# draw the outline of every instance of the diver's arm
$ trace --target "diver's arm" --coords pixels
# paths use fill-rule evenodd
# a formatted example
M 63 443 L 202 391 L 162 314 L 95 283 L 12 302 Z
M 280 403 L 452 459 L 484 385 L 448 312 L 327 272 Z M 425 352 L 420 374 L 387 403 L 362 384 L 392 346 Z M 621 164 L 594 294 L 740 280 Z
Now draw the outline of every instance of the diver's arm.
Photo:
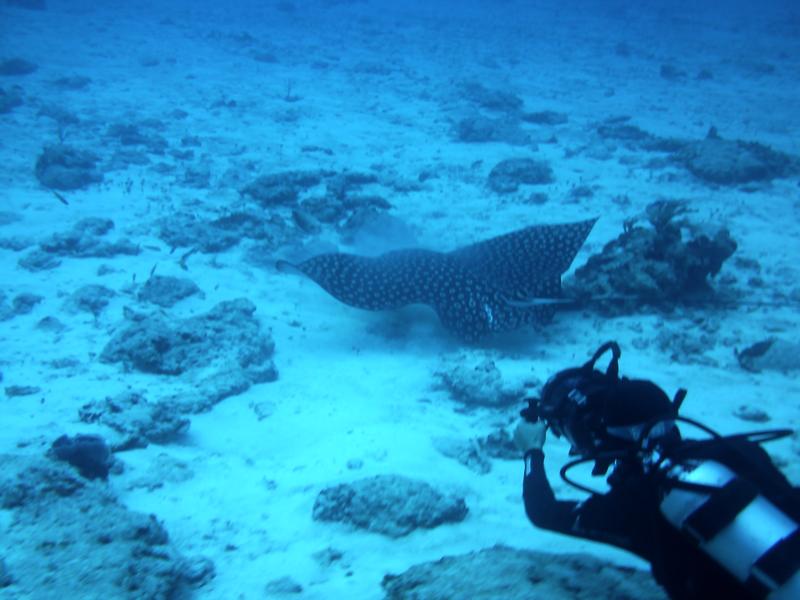
M 514 432 L 514 441 L 518 448 L 524 453 L 525 471 L 523 482 L 523 495 L 526 513 L 530 520 L 538 527 L 564 533 L 573 533 L 577 515 L 574 511 L 579 503 L 572 501 L 557 501 L 544 471 L 544 454 L 542 449 L 545 441 L 547 426 L 542 420 L 534 422 L 522 421 L 517 426 Z
M 538 527 L 563 534 L 612 545 L 631 551 L 646 559 L 652 554 L 649 544 L 651 540 L 639 538 L 647 537 L 646 508 L 635 494 L 593 494 L 584 501 L 568 501 L 556 499 L 544 470 L 544 455 L 541 449 L 532 449 L 525 454 L 525 473 L 523 483 L 523 495 L 526 513 L 531 522 Z
M 579 503 L 575 501 L 560 501 L 556 499 L 548 480 L 544 468 L 544 452 L 540 449 L 530 449 L 525 455 L 525 472 L 523 482 L 523 495 L 526 513 L 531 522 L 538 527 L 562 533 L 574 535 L 578 516 L 576 509 Z
M 549 483 L 544 467 L 544 454 L 542 450 L 546 434 L 546 425 L 541 422 L 521 422 L 514 433 L 515 444 L 525 453 L 525 473 L 523 481 L 523 495 L 526 513 L 532 523 L 541 528 L 564 534 L 612 544 L 632 551 L 644 557 L 649 553 L 639 538 L 641 533 L 647 530 L 645 521 L 650 498 L 642 500 L 637 479 L 631 486 L 604 494 L 593 494 L 583 502 L 558 500 Z

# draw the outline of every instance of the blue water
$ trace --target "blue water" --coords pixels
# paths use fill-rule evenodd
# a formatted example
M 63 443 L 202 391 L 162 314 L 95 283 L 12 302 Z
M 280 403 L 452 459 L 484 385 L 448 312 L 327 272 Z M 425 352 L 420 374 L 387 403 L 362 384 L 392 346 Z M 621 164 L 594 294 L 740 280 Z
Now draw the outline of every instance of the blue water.
M 625 373 L 655 380 L 671 395 L 679 386 L 690 388 L 685 413 L 727 433 L 761 427 L 795 427 L 800 420 L 797 350 L 800 116 L 800 8 L 795 2 L 384 1 L 92 2 L 8 0 L 0 5 L 0 320 L 0 453 L 7 476 L 34 489 L 21 504 L 3 498 L 0 544 L 0 598 L 112 598 L 185 597 L 204 598 L 381 598 L 383 575 L 502 544 L 525 550 L 588 553 L 604 561 L 646 569 L 648 565 L 623 552 L 538 531 L 526 519 L 520 496 L 521 460 L 468 452 L 490 433 L 512 431 L 524 399 L 559 369 L 580 364 L 608 338 L 621 342 Z M 307 278 L 275 269 L 275 264 L 338 251 L 368 256 L 417 246 L 443 253 L 527 227 L 599 219 L 562 278 L 566 288 L 578 269 L 631 226 L 652 232 L 655 201 L 681 205 L 676 245 L 724 230 L 736 244 L 715 273 L 701 272 L 705 296 L 698 302 L 670 266 L 620 275 L 619 261 L 589 303 L 577 310 L 557 295 L 559 271 L 534 288 L 548 298 L 501 296 L 520 305 L 545 301 L 555 317 L 466 342 L 424 305 L 366 312 L 338 302 Z M 353 524 L 315 521 L 312 509 L 322 489 L 379 475 L 402 475 L 466 500 L 465 519 L 395 538 Z M 111 450 L 108 478 L 89 481 L 47 452 L 59 435 L 100 435 Z M 496 167 L 509 159 L 544 164 L 549 177 L 498 181 Z M 767 448 L 791 480 L 800 478 L 796 436 Z M 547 469 L 553 482 L 569 448 L 550 436 Z M 741 351 L 774 339 L 780 351 L 742 361 Z M 145 514 L 155 514 L 170 542 L 140 526 Z M 130 355 L 108 347 L 138 327 Z M 478 317 L 497 321 L 490 302 L 478 301 Z M 82 484 L 68 494 L 51 493 L 71 477 Z M 544 249 L 546 267 L 558 261 L 558 250 Z M 161 551 L 169 570 L 150 559 Z M 408 285 L 422 286 L 412 268 Z M 558 495 L 575 493 L 555 483 Z

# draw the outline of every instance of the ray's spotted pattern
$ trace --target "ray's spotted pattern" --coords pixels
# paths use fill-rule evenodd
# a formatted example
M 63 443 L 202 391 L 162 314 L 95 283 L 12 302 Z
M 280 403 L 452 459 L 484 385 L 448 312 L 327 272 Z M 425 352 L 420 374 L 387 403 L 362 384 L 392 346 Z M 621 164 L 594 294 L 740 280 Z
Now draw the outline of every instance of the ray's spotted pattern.
M 413 304 L 426 304 L 433 308 L 446 328 L 467 341 L 476 341 L 493 332 L 514 330 L 526 324 L 544 322 L 553 316 L 554 304 L 546 301 L 560 297 L 561 275 L 566 271 L 594 225 L 596 218 L 574 223 L 532 226 L 445 253 L 420 249 L 397 250 L 375 257 L 369 257 L 343 253 L 322 254 L 297 264 L 279 260 L 276 267 L 282 271 L 297 269 L 343 303 L 366 310 L 390 310 Z

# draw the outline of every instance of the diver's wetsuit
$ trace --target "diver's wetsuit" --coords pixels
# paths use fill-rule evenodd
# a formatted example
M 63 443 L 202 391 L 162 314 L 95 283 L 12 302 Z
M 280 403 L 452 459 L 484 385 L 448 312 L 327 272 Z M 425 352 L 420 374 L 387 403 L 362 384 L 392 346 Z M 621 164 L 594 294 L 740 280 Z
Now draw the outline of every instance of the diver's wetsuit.
M 614 545 L 629 551 L 650 562 L 654 577 L 673 599 L 706 600 L 713 597 L 734 600 L 755 598 L 734 577 L 670 524 L 660 512 L 660 504 L 665 494 L 663 477 L 645 474 L 639 464 L 618 465 L 609 480 L 612 488 L 606 493 L 593 495 L 582 502 L 557 500 L 547 479 L 543 466 L 544 456 L 542 450 L 530 450 L 525 456 L 526 467 L 523 486 L 526 514 L 536 526 L 561 533 Z M 754 442 L 720 443 L 702 443 L 692 449 L 691 458 L 716 460 L 757 485 L 773 503 L 800 522 L 800 490 L 793 488 L 774 465 L 765 451 Z

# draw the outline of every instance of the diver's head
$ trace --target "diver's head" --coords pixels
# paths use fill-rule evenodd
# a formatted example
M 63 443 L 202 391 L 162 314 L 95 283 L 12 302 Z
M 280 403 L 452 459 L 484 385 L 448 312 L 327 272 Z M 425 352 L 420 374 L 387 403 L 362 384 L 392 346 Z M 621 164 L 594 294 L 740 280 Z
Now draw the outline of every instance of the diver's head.
M 595 438 L 595 444 L 601 446 L 604 451 L 624 450 L 631 448 L 639 448 L 668 447 L 680 440 L 680 434 L 675 422 L 677 415 L 677 408 L 673 402 L 660 387 L 650 381 L 621 378 L 616 384 L 596 391 L 592 400 L 594 409 L 599 413 L 597 419 L 600 429 Z
M 555 434 L 567 438 L 571 445 L 571 453 L 585 457 L 606 453 L 633 451 L 649 447 L 670 445 L 679 440 L 680 435 L 675 424 L 678 406 L 656 385 L 650 381 L 622 378 L 618 377 L 618 362 L 620 351 L 616 343 L 611 342 L 602 346 L 590 361 L 581 367 L 564 370 L 553 376 L 545 385 L 536 406 L 538 416 L 546 420 Z M 612 358 L 606 373 L 595 369 L 594 365 L 598 358 L 610 348 Z

